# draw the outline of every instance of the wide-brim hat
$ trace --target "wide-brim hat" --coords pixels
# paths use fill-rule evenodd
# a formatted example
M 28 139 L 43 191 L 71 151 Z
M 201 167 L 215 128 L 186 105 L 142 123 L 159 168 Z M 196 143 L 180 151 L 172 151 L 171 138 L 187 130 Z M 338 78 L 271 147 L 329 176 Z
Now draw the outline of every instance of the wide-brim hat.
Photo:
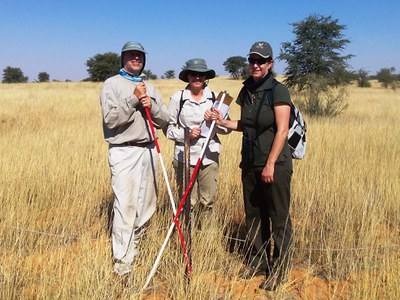
M 215 77 L 215 71 L 211 69 L 208 69 L 207 65 L 205 60 L 201 58 L 193 58 L 195 59 L 190 59 L 186 64 L 185 69 L 182 70 L 179 75 L 179 79 L 185 82 L 189 82 L 188 76 L 191 71 L 200 73 L 204 74 L 206 79 L 211 79 Z

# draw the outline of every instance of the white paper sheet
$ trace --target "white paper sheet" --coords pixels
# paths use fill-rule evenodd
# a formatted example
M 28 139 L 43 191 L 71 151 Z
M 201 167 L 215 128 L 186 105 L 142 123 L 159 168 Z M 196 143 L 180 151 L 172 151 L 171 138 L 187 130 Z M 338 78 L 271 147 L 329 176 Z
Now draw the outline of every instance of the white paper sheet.
M 206 137 L 207 137 L 208 134 L 210 129 L 211 122 L 206 122 L 205 120 L 202 124 L 201 129 L 201 136 Z M 222 104 L 220 108 L 221 113 L 224 118 L 228 115 L 229 107 L 229 106 L 223 103 Z M 219 105 L 219 101 L 215 101 L 213 107 L 217 109 Z M 214 131 L 211 136 L 211 140 L 212 139 L 215 133 L 215 129 L 212 131 Z

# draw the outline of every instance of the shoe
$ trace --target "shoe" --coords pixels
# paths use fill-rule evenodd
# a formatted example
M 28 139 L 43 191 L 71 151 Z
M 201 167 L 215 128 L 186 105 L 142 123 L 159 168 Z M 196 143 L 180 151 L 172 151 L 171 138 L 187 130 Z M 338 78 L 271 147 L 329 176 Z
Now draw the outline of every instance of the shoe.
M 239 270 L 238 275 L 241 278 L 247 280 L 257 276 L 264 276 L 266 275 L 265 270 L 256 268 L 251 266 L 244 266 Z
M 132 272 L 132 266 L 131 264 L 127 264 L 120 262 L 115 262 L 113 268 L 114 271 L 117 275 L 122 276 L 126 275 Z
M 281 285 L 287 282 L 287 278 L 283 276 L 279 276 L 279 275 L 277 276 L 272 276 L 270 277 L 266 280 L 262 281 L 260 285 L 259 284 L 259 288 L 268 291 L 274 291 Z

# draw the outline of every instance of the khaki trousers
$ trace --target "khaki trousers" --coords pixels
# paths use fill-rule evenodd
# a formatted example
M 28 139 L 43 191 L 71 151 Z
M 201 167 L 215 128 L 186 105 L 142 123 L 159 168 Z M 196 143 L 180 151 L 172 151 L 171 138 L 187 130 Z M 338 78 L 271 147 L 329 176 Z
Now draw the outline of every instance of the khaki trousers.
M 197 204 L 201 204 L 204 209 L 212 210 L 214 203 L 214 197 L 216 192 L 217 186 L 218 174 L 219 166 L 217 162 L 214 162 L 206 166 L 200 165 L 196 179 L 193 184 L 192 189 L 190 196 L 192 209 Z M 183 193 L 186 188 L 182 186 L 183 180 L 183 166 L 185 165 L 177 160 L 173 160 L 173 164 L 175 171 L 175 176 L 179 192 L 180 199 Z M 190 174 L 192 177 L 194 166 L 190 166 Z

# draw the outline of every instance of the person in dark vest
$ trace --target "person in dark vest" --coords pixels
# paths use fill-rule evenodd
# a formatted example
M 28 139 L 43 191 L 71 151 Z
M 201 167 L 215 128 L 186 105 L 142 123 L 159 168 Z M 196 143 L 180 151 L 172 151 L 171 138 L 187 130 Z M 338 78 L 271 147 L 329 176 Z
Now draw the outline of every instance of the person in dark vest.
M 279 84 L 274 91 L 272 105 L 268 102 L 268 93 L 272 88 L 273 75 L 272 70 L 274 64 L 272 48 L 269 43 L 261 41 L 252 44 L 248 57 L 251 76 L 245 80 L 236 102 L 241 108 L 241 115 L 240 120 L 227 120 L 215 109 L 206 113 L 206 120 L 216 120 L 218 125 L 234 130 L 243 131 L 242 142 L 242 158 L 241 162 L 244 205 L 246 216 L 246 225 L 248 232 L 245 250 L 249 254 L 246 260 L 246 266 L 238 272 L 240 276 L 247 279 L 257 275 L 266 275 L 266 280 L 261 283 L 260 288 L 267 290 L 274 290 L 281 284 L 286 281 L 290 267 L 292 234 L 292 226 L 289 212 L 291 191 L 292 159 L 290 150 L 287 141 L 291 100 L 288 88 L 283 84 Z

